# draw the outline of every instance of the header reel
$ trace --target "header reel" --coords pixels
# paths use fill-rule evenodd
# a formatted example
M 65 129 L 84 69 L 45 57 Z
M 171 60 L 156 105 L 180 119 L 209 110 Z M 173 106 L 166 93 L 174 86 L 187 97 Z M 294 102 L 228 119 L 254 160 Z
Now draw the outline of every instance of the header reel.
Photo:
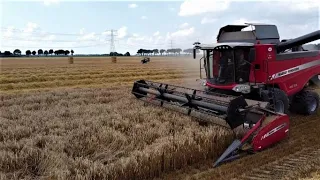
M 250 145 L 249 151 L 253 152 L 262 150 L 279 141 L 286 137 L 289 125 L 289 119 L 287 115 L 274 112 L 267 109 L 268 103 L 246 99 L 242 96 L 238 97 L 214 93 L 209 94 L 204 91 L 177 86 L 161 83 L 143 80 L 140 80 L 133 83 L 132 94 L 137 98 L 145 102 L 174 110 L 197 118 L 201 122 L 212 123 L 235 130 L 235 128 L 247 126 L 248 130 L 241 140 L 235 140 L 216 162 L 213 166 L 216 166 L 222 162 L 233 159 L 239 156 L 237 153 L 245 143 Z

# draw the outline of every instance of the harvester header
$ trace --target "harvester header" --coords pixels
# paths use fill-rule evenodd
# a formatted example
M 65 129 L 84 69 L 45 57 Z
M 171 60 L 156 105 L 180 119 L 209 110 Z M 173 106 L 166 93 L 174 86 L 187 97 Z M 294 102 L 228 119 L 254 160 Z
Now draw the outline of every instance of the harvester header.
M 250 153 L 265 149 L 287 137 L 289 130 L 289 111 L 306 115 L 311 115 L 316 113 L 319 106 L 319 95 L 310 88 L 310 84 L 320 84 L 320 50 L 306 51 L 301 45 L 320 39 L 320 30 L 293 39 L 281 41 L 276 25 L 249 23 L 245 25 L 228 25 L 221 28 L 217 36 L 217 42 L 205 44 L 198 42 L 194 43 L 193 57 L 196 58 L 196 50 L 202 50 L 204 55 L 200 59 L 200 78 L 204 84 L 197 89 L 193 89 L 164 83 L 141 80 L 135 81 L 131 92 L 137 98 L 149 103 L 176 110 L 187 115 L 194 116 L 200 121 L 222 125 L 233 130 L 240 127 L 244 128 L 247 133 L 240 139 L 236 139 L 214 164 L 216 166 L 225 161 L 231 160 L 240 156 L 241 152 Z M 205 77 L 201 73 L 201 69 L 205 69 Z M 250 25 L 251 30 L 245 31 Z

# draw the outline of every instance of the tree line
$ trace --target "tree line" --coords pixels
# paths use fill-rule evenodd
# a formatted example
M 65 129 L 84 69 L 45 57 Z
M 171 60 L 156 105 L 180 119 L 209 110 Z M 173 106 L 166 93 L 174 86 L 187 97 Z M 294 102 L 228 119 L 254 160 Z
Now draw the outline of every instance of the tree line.
M 71 49 L 69 52 L 69 50 L 65 50 L 61 49 L 57 50 L 49 49 L 51 50 L 44 50 L 40 49 L 36 51 L 34 50 L 26 50 L 25 55 L 28 56 L 34 55 L 32 56 L 39 55 L 46 55 L 44 56 L 53 55 L 69 55 L 71 53 L 72 56 L 74 54 L 74 50 Z M 2 54 L 0 50 L 0 55 L 5 56 L 21 56 L 22 54 L 21 50 L 19 49 L 15 49 L 13 52 L 9 51 L 4 51 Z
M 140 49 L 137 51 L 137 55 L 138 54 L 142 56 L 149 55 L 147 56 L 159 54 L 162 56 L 163 54 L 170 55 L 181 55 L 181 51 L 182 52 L 186 54 L 191 54 L 193 53 L 193 49 L 191 48 L 182 50 L 181 48 L 173 48 L 171 49 L 166 49 L 168 50 L 162 49 L 151 49 L 153 50 L 147 49 Z M 197 49 L 197 53 L 200 53 L 200 51 L 201 50 Z
M 69 52 L 69 50 L 65 50 L 61 49 L 57 50 L 49 49 L 51 50 L 44 50 L 40 49 L 38 50 L 26 50 L 25 55 L 26 56 L 37 56 L 35 55 L 42 56 L 42 55 L 46 56 L 51 55 L 49 56 L 58 55 L 64 55 L 66 56 L 70 54 L 73 56 L 74 54 L 74 50 L 71 49 Z M 13 52 L 9 51 L 4 51 L 3 54 L 0 50 L 0 56 L 3 57 L 17 57 L 22 56 L 22 52 L 20 49 L 16 49 Z M 104 56 L 130 56 L 130 54 L 131 53 L 127 52 L 124 54 L 119 53 L 115 52 L 111 52 L 110 54 L 101 54 Z
M 182 51 L 185 54 L 190 55 L 194 52 L 192 48 L 182 50 L 181 48 L 161 49 L 142 49 L 142 48 L 137 51 L 138 56 L 139 55 L 144 56 L 150 56 L 160 54 L 161 56 L 165 54 L 168 55 L 181 55 Z M 37 56 L 45 55 L 43 56 L 54 55 L 66 55 L 64 56 L 70 55 L 68 54 L 74 55 L 74 50 L 62 50 L 64 49 L 52 50 L 54 49 L 46 50 L 38 49 L 37 51 L 35 50 L 26 50 L 25 55 L 28 56 L 34 56 L 39 55 Z M 22 56 L 22 54 L 21 50 L 17 49 L 16 48 L 13 52 L 9 51 L 0 52 L 0 56 L 3 57 L 17 57 Z M 100 54 L 103 56 L 131 56 L 129 52 L 127 52 L 124 54 L 116 52 L 112 52 L 109 54 Z M 315 48 L 320 50 L 320 44 L 313 44 Z M 199 49 L 196 49 L 197 53 L 201 53 Z

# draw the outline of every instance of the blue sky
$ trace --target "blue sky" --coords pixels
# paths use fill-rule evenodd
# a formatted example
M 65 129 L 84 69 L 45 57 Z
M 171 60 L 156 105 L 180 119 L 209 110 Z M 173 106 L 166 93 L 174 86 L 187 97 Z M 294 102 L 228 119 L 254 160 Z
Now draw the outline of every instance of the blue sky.
M 216 42 L 215 38 L 220 27 L 227 24 L 242 24 L 246 22 L 261 22 L 277 24 L 281 38 L 292 38 L 319 29 L 319 4 L 316 0 L 300 2 L 294 1 L 290 3 L 277 1 L 225 1 L 203 0 L 173 1 L 61 1 L 55 0 L 47 1 L 16 1 L 2 0 L 0 6 L 0 25 L 1 31 L 0 51 L 8 50 L 12 51 L 17 47 L 24 52 L 28 49 L 34 50 L 43 49 L 73 49 L 77 53 L 110 53 L 110 29 L 118 29 L 115 45 L 116 51 L 123 53 L 128 52 L 135 54 L 139 48 L 158 49 L 162 48 L 166 49 L 171 47 L 184 49 L 192 47 L 192 43 L 198 40 L 204 43 Z

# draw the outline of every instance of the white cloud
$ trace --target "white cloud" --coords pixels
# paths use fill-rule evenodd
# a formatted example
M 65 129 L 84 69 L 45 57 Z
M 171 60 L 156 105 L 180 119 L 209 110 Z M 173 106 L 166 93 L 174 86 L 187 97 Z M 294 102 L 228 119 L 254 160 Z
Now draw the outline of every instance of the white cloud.
M 60 1 L 58 0 L 45 0 L 43 1 L 44 5 L 49 6 L 53 4 L 59 4 Z
M 79 40 L 97 40 L 96 33 L 95 32 L 91 32 L 93 33 L 85 34 L 82 36 L 77 39 Z
M 30 33 L 35 31 L 35 30 L 39 29 L 39 27 L 36 23 L 30 22 L 28 22 L 26 27 L 24 29 L 25 34 L 26 33 Z
M 127 27 L 125 26 L 122 27 L 118 29 L 118 34 L 117 38 L 120 38 L 121 39 L 127 36 Z
M 120 28 L 116 30 L 118 31 L 113 33 L 115 34 L 117 39 L 121 39 L 125 38 L 128 34 L 127 30 L 129 29 L 125 26 L 123 26 Z M 111 35 L 111 31 L 109 30 L 107 31 L 105 31 L 100 34 L 103 36 L 109 36 Z
M 180 28 L 185 28 L 189 26 L 189 24 L 188 23 L 184 23 L 180 25 Z
M 80 34 L 83 35 L 85 31 L 85 28 L 81 28 L 83 29 L 80 29 Z
M 220 12 L 228 9 L 230 5 L 230 0 L 189 0 L 183 2 L 180 7 L 179 16 L 190 16 L 197 15 L 205 13 L 211 13 Z
M 76 47 L 80 47 L 82 46 L 89 47 L 105 41 L 105 37 L 102 41 L 100 36 L 93 32 L 89 33 L 85 33 L 83 27 L 79 33 L 72 34 L 71 36 L 67 35 L 70 33 L 57 33 L 47 32 L 41 29 L 41 27 L 36 23 L 32 22 L 28 22 L 24 28 L 18 29 L 11 26 L 4 28 L 5 29 L 0 36 L 0 49 L 3 50 L 13 51 L 13 49 L 20 49 L 24 54 L 26 50 L 36 50 L 41 49 L 45 50 L 52 49 L 70 49 Z
M 144 20 L 148 18 L 145 16 L 141 16 L 141 20 L 142 19 Z
M 2 37 L 9 38 L 7 37 L 12 37 L 14 34 L 14 28 L 15 30 L 14 26 L 9 26 L 9 27 L 5 29 L 4 34 L 3 32 Z
M 215 18 L 209 18 L 205 17 L 201 20 L 201 24 L 207 24 L 216 22 L 218 20 Z
M 54 35 L 50 35 L 48 36 L 47 36 L 43 38 L 42 39 L 46 41 L 51 41 L 56 39 L 56 36 Z
M 180 5 L 180 9 L 178 15 L 181 16 L 191 16 L 203 14 L 208 13 L 218 13 L 223 12 L 229 9 L 230 8 L 231 2 L 239 2 L 250 3 L 250 0 L 187 0 Z M 307 12 L 311 9 L 313 9 L 320 8 L 320 4 L 318 0 L 303 0 L 305 1 L 297 0 L 272 0 L 274 1 L 266 0 L 251 0 L 251 1 L 255 3 L 259 2 L 264 9 L 268 9 L 272 10 L 277 9 L 278 11 L 282 11 L 285 9 L 286 11 L 290 10 L 291 11 L 302 11 Z
M 129 4 L 128 7 L 131 8 L 137 8 L 139 6 L 136 4 Z
M 272 7 L 280 10 L 281 9 L 285 8 L 286 10 L 297 11 L 309 11 L 310 9 L 319 8 L 320 6 L 320 4 L 318 0 L 302 0 L 304 1 L 296 0 L 281 0 L 269 2 L 265 0 L 261 0 L 263 1 L 262 4 L 264 6 L 269 6 L 271 9 Z
M 153 34 L 155 36 L 159 36 L 160 32 L 158 31 Z
M 132 36 L 134 37 L 138 37 L 140 35 L 136 33 L 133 33 Z
M 169 34 L 169 36 L 173 38 L 178 37 L 184 37 L 192 35 L 195 31 L 195 28 L 193 27 L 189 27 L 191 28 L 183 29 L 179 30 Z

